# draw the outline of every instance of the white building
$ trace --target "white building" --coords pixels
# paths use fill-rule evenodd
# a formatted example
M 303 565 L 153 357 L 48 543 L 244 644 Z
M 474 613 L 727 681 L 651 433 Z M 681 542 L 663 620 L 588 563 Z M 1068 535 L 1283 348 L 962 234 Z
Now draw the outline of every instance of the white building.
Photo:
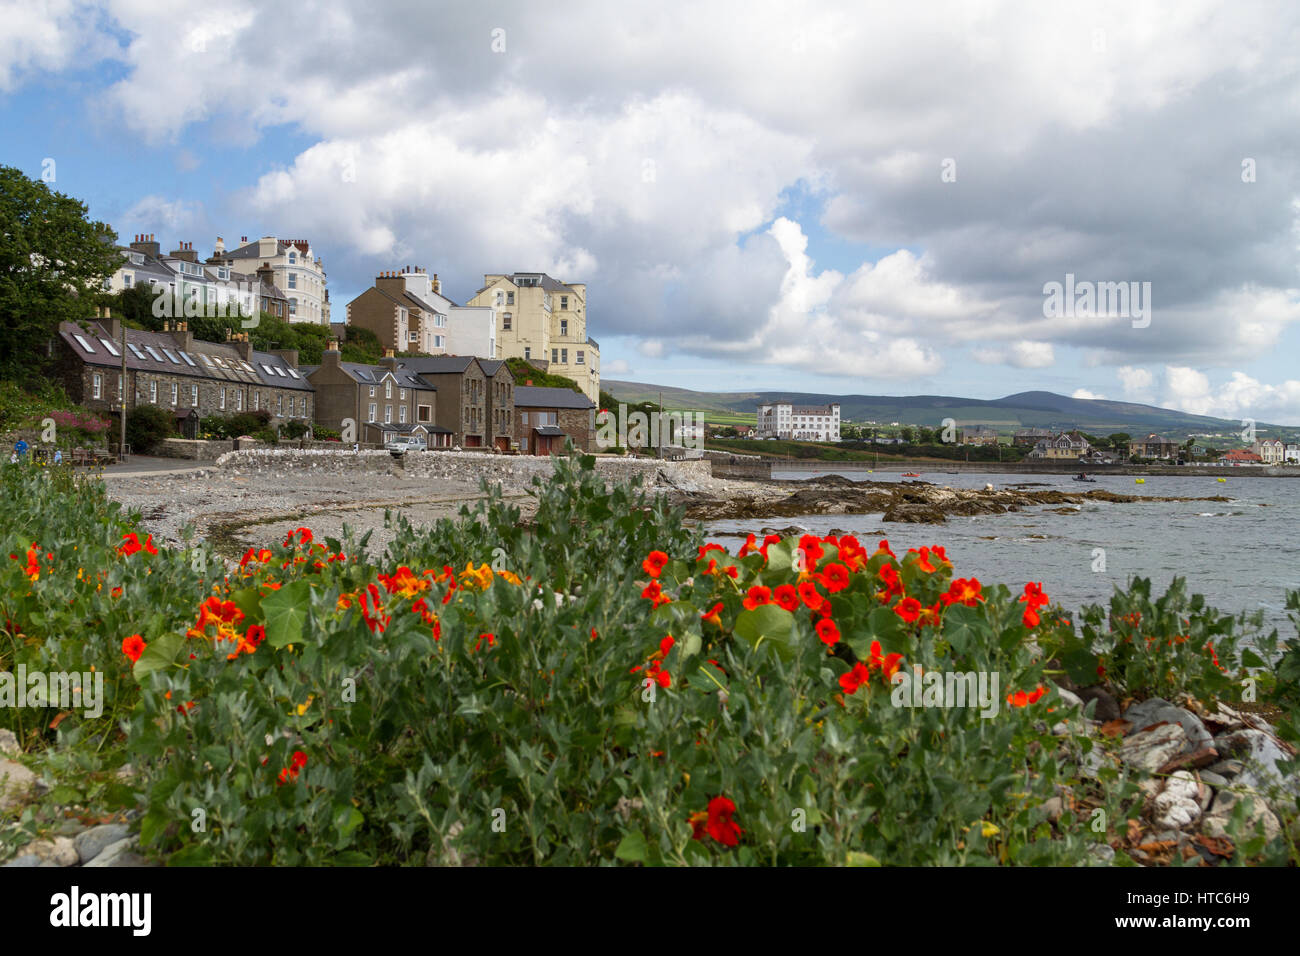
M 1300 444 L 1294 443 L 1289 443 L 1285 446 L 1284 453 L 1284 463 L 1300 463 Z
M 289 300 L 289 321 L 329 325 L 330 313 L 326 274 L 320 257 L 315 256 L 307 239 L 283 240 L 268 236 L 249 242 L 242 236 L 240 246 L 227 252 L 222 238 L 217 236 L 213 254 L 207 261 L 208 266 L 230 266 L 247 273 L 254 273 L 264 264 L 273 269 L 275 285 L 285 292 Z
M 497 324 L 494 309 L 486 306 L 461 306 L 441 293 L 440 281 L 436 274 L 431 275 L 421 268 L 398 273 L 404 281 L 407 293 L 426 303 L 435 316 L 434 321 L 441 327 L 437 330 L 444 333 L 442 344 L 422 349 L 430 354 L 442 354 L 479 357 L 493 359 L 497 358 Z
M 776 438 L 790 440 L 832 442 L 840 442 L 840 404 L 835 402 L 825 406 L 801 406 L 788 403 L 758 405 L 756 431 L 759 438 Z

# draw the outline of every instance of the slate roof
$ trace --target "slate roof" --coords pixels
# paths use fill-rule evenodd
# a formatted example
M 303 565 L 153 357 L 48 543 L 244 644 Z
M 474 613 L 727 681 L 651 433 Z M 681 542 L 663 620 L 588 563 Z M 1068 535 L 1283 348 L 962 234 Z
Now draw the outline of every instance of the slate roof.
M 180 349 L 180 336 L 171 333 L 126 329 L 126 366 L 128 370 L 150 372 L 304 391 L 314 391 L 303 371 L 292 368 L 284 359 L 270 353 L 253 351 L 250 362 L 244 362 L 234 345 L 195 340 L 188 351 Z M 89 320 L 83 322 L 64 322 L 59 325 L 59 335 L 79 359 L 90 365 L 120 370 L 122 363 L 119 341 L 111 340 L 108 329 L 100 322 Z
M 587 409 L 594 408 L 595 404 L 585 394 L 565 388 L 522 386 L 516 386 L 514 390 L 514 400 L 516 407 L 526 407 Z

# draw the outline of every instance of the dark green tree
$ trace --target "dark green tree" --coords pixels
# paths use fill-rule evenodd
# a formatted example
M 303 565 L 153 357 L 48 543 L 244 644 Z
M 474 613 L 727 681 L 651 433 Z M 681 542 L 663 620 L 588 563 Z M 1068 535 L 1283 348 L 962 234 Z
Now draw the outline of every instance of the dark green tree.
M 122 259 L 114 247 L 115 233 L 105 224 L 88 220 L 86 204 L 50 189 L 45 182 L 29 178 L 19 169 L 0 165 L 0 375 L 28 381 L 40 375 L 45 343 L 54 335 L 60 322 L 92 318 L 95 298 L 102 289 L 103 280 L 116 270 Z

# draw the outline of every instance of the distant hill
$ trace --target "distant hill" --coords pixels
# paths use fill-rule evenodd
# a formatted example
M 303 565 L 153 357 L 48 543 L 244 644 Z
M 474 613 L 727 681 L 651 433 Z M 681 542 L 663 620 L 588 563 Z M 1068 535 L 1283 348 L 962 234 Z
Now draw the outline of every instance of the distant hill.
M 1138 403 L 1073 398 L 1046 391 L 1029 391 L 991 400 L 932 395 L 906 396 L 877 396 L 773 391 L 736 393 L 695 391 L 681 388 L 605 379 L 602 388 L 623 402 L 660 401 L 668 408 L 731 413 L 753 413 L 758 404 L 776 402 L 816 405 L 839 401 L 843 419 L 856 422 L 870 421 L 935 426 L 948 416 L 961 425 L 987 425 L 997 428 L 1038 427 L 1063 429 L 1077 428 L 1093 434 L 1166 432 L 1173 436 L 1204 432 L 1235 432 L 1241 429 L 1240 421 L 1196 415 Z M 1258 430 L 1273 434 L 1300 431 L 1291 427 L 1257 422 Z

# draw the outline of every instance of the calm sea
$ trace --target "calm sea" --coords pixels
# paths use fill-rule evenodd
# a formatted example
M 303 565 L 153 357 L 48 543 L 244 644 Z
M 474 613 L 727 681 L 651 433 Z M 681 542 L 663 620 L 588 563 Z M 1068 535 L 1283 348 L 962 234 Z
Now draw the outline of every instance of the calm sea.
M 1300 478 L 1229 478 L 1222 483 L 1205 476 L 1149 477 L 1139 486 L 1132 476 L 1101 476 L 1094 485 L 1075 482 L 1067 475 L 958 474 L 922 473 L 921 480 L 956 488 L 1009 487 L 1071 491 L 1103 489 L 1119 493 L 1192 497 L 1222 495 L 1235 499 L 1229 502 L 1088 502 L 1070 514 L 1058 514 L 1041 505 L 1007 514 L 949 518 L 946 525 L 885 524 L 881 514 L 828 515 L 714 522 L 709 525 L 712 537 L 735 548 L 732 539 L 763 527 L 801 526 L 820 535 L 836 528 L 865 540 L 887 537 L 895 551 L 932 544 L 944 546 L 958 576 L 1005 583 L 1015 591 L 1027 581 L 1041 581 L 1048 596 L 1072 611 L 1087 603 L 1106 604 L 1115 585 L 1124 586 L 1132 576 L 1150 577 L 1154 594 L 1160 594 L 1175 576 L 1186 577 L 1189 591 L 1205 595 L 1207 603 L 1229 613 L 1261 609 L 1283 639 L 1296 635 L 1284 609 L 1287 589 L 1300 589 Z M 854 480 L 905 481 L 895 473 L 827 472 L 774 473 L 773 478 L 802 479 L 815 474 L 841 474 Z M 1095 570 L 1095 549 L 1104 549 L 1105 571 Z

